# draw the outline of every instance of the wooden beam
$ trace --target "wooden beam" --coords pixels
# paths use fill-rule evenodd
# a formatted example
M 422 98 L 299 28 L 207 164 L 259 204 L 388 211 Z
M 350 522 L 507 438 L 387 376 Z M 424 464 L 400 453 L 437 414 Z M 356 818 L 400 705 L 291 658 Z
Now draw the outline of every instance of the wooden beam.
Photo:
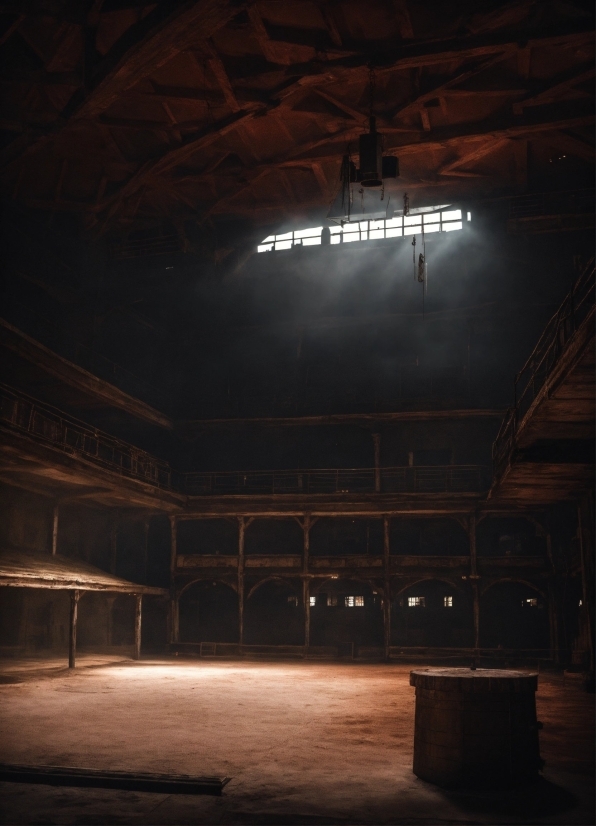
M 173 425 L 171 419 L 144 402 L 128 394 L 55 353 L 3 319 L 0 319 L 0 343 L 26 360 L 40 367 L 49 374 L 104 404 L 121 409 L 135 417 L 167 429 L 172 429 Z
M 70 106 L 77 118 L 93 118 L 117 101 L 122 93 L 170 61 L 179 53 L 194 45 L 199 40 L 205 40 L 221 28 L 247 4 L 242 2 L 232 3 L 227 0 L 203 0 L 199 3 L 186 0 L 178 3 L 158 3 L 156 8 L 123 35 L 111 49 L 94 72 L 92 90 L 78 105 Z

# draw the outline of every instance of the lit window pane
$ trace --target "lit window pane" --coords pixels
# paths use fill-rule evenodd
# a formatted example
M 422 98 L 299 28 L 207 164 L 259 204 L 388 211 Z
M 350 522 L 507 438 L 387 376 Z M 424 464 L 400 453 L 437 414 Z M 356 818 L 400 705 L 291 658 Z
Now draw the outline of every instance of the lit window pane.
M 322 237 L 318 236 L 317 237 L 305 238 L 302 239 L 302 243 L 304 246 L 315 245 L 320 245 L 321 243 L 321 238 Z
M 368 231 L 368 221 L 363 221 L 359 222 L 360 231 L 364 232 Z
M 447 232 L 455 230 L 462 230 L 463 226 L 461 221 L 454 221 L 447 223 L 443 223 L 443 231 Z
M 316 596 L 310 596 L 309 599 L 309 603 L 310 607 L 314 607 L 316 604 Z
M 269 251 L 273 248 L 273 243 L 268 243 L 270 244 L 263 244 L 258 246 L 257 250 L 259 253 Z
M 293 241 L 290 240 L 286 241 L 276 241 L 275 248 L 275 250 L 279 250 L 290 249 L 292 246 L 292 242 Z
M 422 222 L 422 218 L 420 214 L 416 215 L 406 216 L 404 218 L 404 227 L 413 225 L 415 224 L 420 225 Z
M 335 595 L 328 595 L 327 598 L 327 606 L 329 607 L 333 607 L 337 606 L 337 596 Z
M 390 219 L 386 220 L 385 225 L 388 228 L 393 228 L 400 227 L 401 229 L 402 223 L 402 217 L 400 216 L 401 217 L 397 217 Z
M 368 240 L 368 234 L 366 231 L 362 230 L 360 234 L 360 240 Z
M 404 226 L 404 235 L 412 235 L 421 233 L 421 224 L 418 224 L 414 226 Z
M 275 238 L 275 236 L 274 235 L 270 235 L 263 240 L 262 244 L 266 244 L 270 242 L 274 242 Z
M 337 235 L 332 235 L 330 239 L 330 243 L 333 245 L 334 244 L 340 244 L 341 242 L 341 235 L 339 234 Z
M 354 603 L 355 607 L 364 607 L 364 596 L 355 596 L 354 599 Z
M 320 235 L 323 227 L 315 227 L 313 228 L 308 228 L 303 230 L 295 231 L 294 234 L 294 238 L 302 238 Z
M 421 596 L 416 597 L 408 597 L 408 607 L 425 607 L 425 597 Z
M 399 227 L 393 228 L 388 228 L 386 231 L 386 238 L 397 237 L 401 237 L 402 235 L 402 230 L 400 225 Z
M 371 220 L 370 223 L 370 230 L 375 230 L 384 229 L 385 225 L 385 221 L 383 219 L 379 220 Z
M 294 232 L 286 232 L 288 233 L 280 234 L 276 235 L 275 238 L 276 242 L 278 241 L 282 241 L 290 239 L 292 239 L 293 233 Z
M 330 234 L 332 235 L 340 233 L 344 230 L 341 226 L 333 226 L 331 227 L 330 228 Z
M 439 232 L 441 229 L 441 227 L 439 223 L 435 224 L 425 225 L 424 229 L 425 233 L 426 234 L 435 232 Z
M 344 232 L 343 239 L 345 244 L 346 243 L 354 241 L 359 241 L 360 239 L 360 233 L 358 232 Z
M 461 220 L 462 216 L 461 210 L 453 210 L 449 211 L 442 212 L 442 217 L 443 221 Z
M 371 230 L 369 233 L 369 237 L 371 240 L 374 239 L 380 239 L 384 238 L 385 234 L 384 230 Z
M 451 596 L 444 596 L 443 603 L 444 603 L 444 607 L 453 607 L 453 597 Z
M 423 217 L 425 226 L 427 224 L 431 224 L 436 223 L 440 221 L 440 214 L 438 213 L 433 213 L 429 214 L 425 214 Z
M 354 604 L 355 597 L 353 596 L 346 596 L 345 599 L 345 606 L 348 607 L 354 607 L 355 602 Z

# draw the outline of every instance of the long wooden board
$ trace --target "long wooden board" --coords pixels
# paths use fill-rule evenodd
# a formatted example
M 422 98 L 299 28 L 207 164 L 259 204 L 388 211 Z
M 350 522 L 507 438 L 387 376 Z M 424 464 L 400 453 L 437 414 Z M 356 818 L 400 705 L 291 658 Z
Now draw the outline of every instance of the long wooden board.
M 221 795 L 224 787 L 232 778 L 224 777 L 160 774 L 139 772 L 107 771 L 85 768 L 53 766 L 35 766 L 0 764 L 0 780 L 4 781 L 63 786 L 106 788 L 165 793 Z

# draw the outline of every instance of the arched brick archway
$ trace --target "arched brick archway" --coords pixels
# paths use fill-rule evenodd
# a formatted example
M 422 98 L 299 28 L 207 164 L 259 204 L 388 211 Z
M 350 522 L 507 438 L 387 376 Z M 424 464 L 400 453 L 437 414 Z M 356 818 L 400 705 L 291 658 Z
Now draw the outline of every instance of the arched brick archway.
M 427 577 L 409 583 L 394 593 L 391 609 L 391 640 L 393 645 L 456 648 L 473 646 L 473 612 L 472 593 L 449 580 Z
M 550 646 L 548 603 L 546 595 L 535 584 L 522 580 L 504 578 L 489 584 L 480 594 L 480 643 L 482 647 L 493 648 L 501 647 L 507 649 L 539 649 L 548 650 Z
M 226 582 L 210 580 L 196 580 L 184 586 L 179 596 L 179 633 L 181 642 L 238 642 L 238 596 L 234 588 Z
M 384 597 L 383 586 L 375 581 L 356 578 L 330 578 L 311 586 L 309 594 L 316 599 L 310 610 L 310 624 L 311 644 L 335 646 L 346 643 L 353 643 L 357 646 L 366 646 L 379 647 L 383 646 L 383 617 L 382 602 Z
M 285 645 L 302 645 L 304 641 L 304 609 L 302 597 L 302 585 L 300 580 L 273 576 L 259 581 L 247 590 L 244 606 L 244 644 Z

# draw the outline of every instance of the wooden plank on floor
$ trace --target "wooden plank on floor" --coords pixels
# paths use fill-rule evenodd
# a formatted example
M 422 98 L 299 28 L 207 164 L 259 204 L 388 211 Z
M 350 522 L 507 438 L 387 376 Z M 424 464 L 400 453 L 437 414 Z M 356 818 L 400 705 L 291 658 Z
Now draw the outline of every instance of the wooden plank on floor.
M 106 771 L 86 768 L 51 766 L 35 766 L 0 764 L 0 780 L 4 781 L 61 786 L 112 788 L 139 791 L 164 793 L 221 795 L 224 787 L 231 778 L 223 777 L 160 774 L 138 772 Z

